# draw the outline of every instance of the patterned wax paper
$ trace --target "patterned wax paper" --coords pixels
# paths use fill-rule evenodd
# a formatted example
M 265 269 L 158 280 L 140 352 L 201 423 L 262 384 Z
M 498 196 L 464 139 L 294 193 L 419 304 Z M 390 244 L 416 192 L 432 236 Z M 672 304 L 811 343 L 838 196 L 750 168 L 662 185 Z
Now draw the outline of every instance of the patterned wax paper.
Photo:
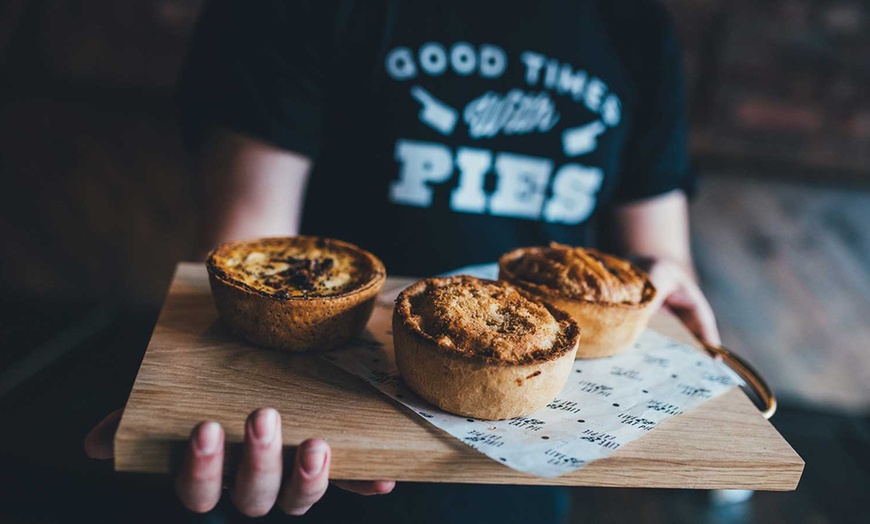
M 661 423 L 724 393 L 743 381 L 728 368 L 697 350 L 650 330 L 645 331 L 635 345 L 618 355 L 599 359 L 577 360 L 566 385 L 557 398 L 544 408 L 528 416 L 502 421 L 477 420 L 447 413 L 421 399 L 404 384 L 395 365 L 392 342 L 391 317 L 395 298 L 401 289 L 386 289 L 379 298 L 364 336 L 345 349 L 327 354 L 323 357 L 345 370 L 363 378 L 383 393 L 409 408 L 422 418 L 489 457 L 519 471 L 543 477 L 556 477 L 583 467 L 593 461 L 607 457 L 628 443 L 654 430 Z M 494 264 L 465 268 L 450 274 L 470 274 L 486 278 L 495 278 Z

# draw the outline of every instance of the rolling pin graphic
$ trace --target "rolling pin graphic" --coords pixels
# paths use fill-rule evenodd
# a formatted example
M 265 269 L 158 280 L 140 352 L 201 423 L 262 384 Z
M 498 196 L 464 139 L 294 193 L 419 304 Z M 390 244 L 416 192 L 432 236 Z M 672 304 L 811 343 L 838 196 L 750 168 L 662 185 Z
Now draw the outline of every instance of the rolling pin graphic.
M 419 86 L 413 86 L 411 89 L 411 96 L 422 104 L 422 108 L 418 116 L 422 122 L 444 135 L 448 136 L 452 134 L 458 119 L 458 115 L 457 111 L 448 105 L 434 97 L 431 93 Z
M 563 151 L 566 156 L 570 157 L 579 156 L 595 150 L 597 146 L 597 137 L 603 133 L 606 129 L 605 125 L 599 121 L 596 120 L 590 123 L 577 127 L 565 130 L 562 135 Z

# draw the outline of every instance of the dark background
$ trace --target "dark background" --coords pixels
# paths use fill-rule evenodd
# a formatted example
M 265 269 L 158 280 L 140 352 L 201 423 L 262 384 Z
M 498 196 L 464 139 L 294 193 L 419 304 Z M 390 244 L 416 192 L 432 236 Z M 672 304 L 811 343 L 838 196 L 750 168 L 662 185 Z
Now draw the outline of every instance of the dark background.
M 192 259 L 200 252 L 201 184 L 192 160 L 181 147 L 172 106 L 172 89 L 201 0 L 5 0 L 0 3 L 0 188 L 0 341 L 0 519 L 12 522 L 124 521 L 195 518 L 181 511 L 165 478 L 112 474 L 110 465 L 85 459 L 80 442 L 88 428 L 126 399 L 176 260 Z M 718 314 L 725 342 L 757 365 L 782 397 L 784 407 L 772 421 L 807 462 L 805 477 L 796 493 L 758 493 L 745 504 L 713 505 L 705 491 L 575 489 L 576 522 L 860 522 L 866 518 L 862 500 L 870 490 L 870 232 L 870 2 L 843 0 L 763 1 L 669 0 L 686 51 L 692 123 L 691 146 L 704 183 L 692 207 L 694 245 L 702 282 Z M 206 519 L 218 522 L 239 517 L 227 509 Z

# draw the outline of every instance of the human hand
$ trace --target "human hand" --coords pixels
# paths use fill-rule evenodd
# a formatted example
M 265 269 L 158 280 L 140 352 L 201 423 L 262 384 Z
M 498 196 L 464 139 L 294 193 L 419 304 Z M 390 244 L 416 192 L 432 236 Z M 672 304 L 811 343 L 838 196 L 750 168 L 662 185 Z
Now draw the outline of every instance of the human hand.
M 245 515 L 253 517 L 265 515 L 276 505 L 289 515 L 302 515 L 323 496 L 327 488 L 331 454 L 329 445 L 323 439 L 308 439 L 297 447 L 291 471 L 285 475 L 282 456 L 281 417 L 275 409 L 264 408 L 252 412 L 246 421 L 242 458 L 235 476 L 235 481 L 229 491 L 230 497 L 236 508 Z M 192 430 L 182 464 L 175 481 L 175 490 L 184 506 L 194 512 L 203 513 L 213 509 L 222 495 L 225 433 L 217 422 L 201 422 Z M 113 457 L 113 440 L 122 412 L 118 410 L 109 415 L 92 429 L 85 439 L 85 451 L 91 458 L 108 459 Z M 363 495 L 387 494 L 395 487 L 395 481 L 333 481 L 338 487 Z
M 721 346 L 721 340 L 713 310 L 690 271 L 681 265 L 665 259 L 644 259 L 639 264 L 646 269 L 652 282 L 657 290 L 654 307 L 657 309 L 663 305 L 672 311 L 687 327 L 692 333 L 702 341 L 717 346 Z

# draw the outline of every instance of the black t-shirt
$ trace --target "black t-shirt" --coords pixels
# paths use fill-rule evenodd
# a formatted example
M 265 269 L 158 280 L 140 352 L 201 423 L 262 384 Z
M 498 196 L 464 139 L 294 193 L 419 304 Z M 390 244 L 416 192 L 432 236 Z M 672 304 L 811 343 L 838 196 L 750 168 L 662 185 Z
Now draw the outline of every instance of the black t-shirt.
M 302 232 L 345 239 L 379 254 L 392 274 L 432 274 L 467 264 L 489 262 L 513 247 L 556 241 L 582 245 L 590 242 L 590 225 L 597 212 L 618 203 L 652 196 L 693 184 L 687 160 L 683 76 L 679 50 L 669 18 L 662 7 L 651 0 L 549 1 L 366 0 L 252 1 L 214 0 L 208 5 L 197 28 L 179 90 L 185 136 L 194 145 L 207 126 L 224 126 L 315 159 L 303 212 Z

